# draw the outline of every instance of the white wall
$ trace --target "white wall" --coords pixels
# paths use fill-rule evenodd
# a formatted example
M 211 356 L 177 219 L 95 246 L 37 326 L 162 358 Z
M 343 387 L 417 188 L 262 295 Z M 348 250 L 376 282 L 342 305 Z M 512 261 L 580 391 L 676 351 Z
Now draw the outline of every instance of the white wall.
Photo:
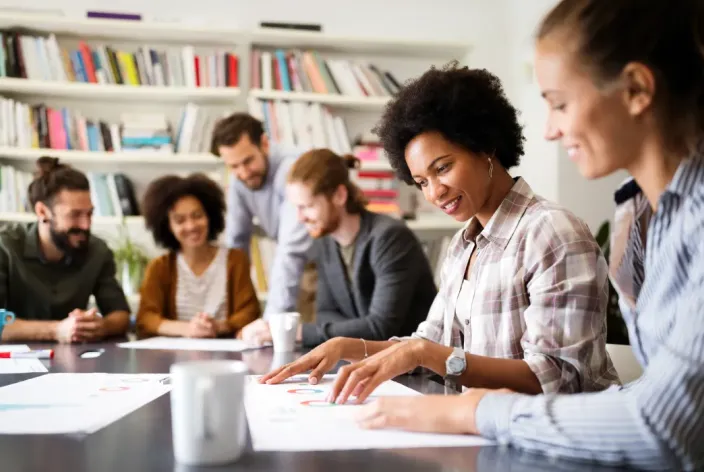
M 588 222 L 593 229 L 602 221 L 612 216 L 611 194 L 623 175 L 597 182 L 587 182 L 577 173 L 572 164 L 561 153 L 559 144 L 546 142 L 542 137 L 547 112 L 534 79 L 532 64 L 534 32 L 541 18 L 558 0 L 361 0 L 332 2 L 328 0 L 171 0 L 121 0 L 120 11 L 140 12 L 147 19 L 167 21 L 183 21 L 221 26 L 253 28 L 262 20 L 322 23 L 325 32 L 356 35 L 458 40 L 470 43 L 473 49 L 466 61 L 473 67 L 486 68 L 500 77 L 510 99 L 519 110 L 527 139 L 522 164 L 512 173 L 524 176 L 536 192 L 545 197 L 562 203 Z M 84 16 L 86 9 L 118 10 L 114 0 L 31 0 L 31 8 L 60 9 L 73 16 Z M 0 7 L 29 8 L 27 0 L 0 0 Z

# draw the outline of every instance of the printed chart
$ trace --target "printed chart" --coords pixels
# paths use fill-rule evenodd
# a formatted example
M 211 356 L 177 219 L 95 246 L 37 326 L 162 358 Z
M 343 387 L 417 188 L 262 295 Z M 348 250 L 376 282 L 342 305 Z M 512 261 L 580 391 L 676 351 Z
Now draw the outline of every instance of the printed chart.
M 177 350 L 216 351 L 240 352 L 246 350 L 259 348 L 261 346 L 252 346 L 241 340 L 233 339 L 198 339 L 165 337 L 154 337 L 146 339 L 118 344 L 118 346 L 123 348 L 140 349 Z
M 0 359 L 0 374 L 36 373 L 41 373 L 48 372 L 48 370 L 44 364 L 38 359 Z M 28 345 L 0 345 L 0 352 L 27 352 L 31 350 Z
M 301 451 L 369 449 L 424 447 L 455 447 L 491 444 L 488 440 L 472 436 L 460 435 L 424 434 L 392 430 L 365 430 L 356 424 L 354 417 L 360 405 L 349 402 L 345 405 L 332 404 L 324 401 L 334 380 L 335 375 L 326 375 L 318 385 L 310 385 L 305 375 L 293 377 L 280 385 L 263 385 L 258 383 L 259 376 L 248 376 L 245 392 L 245 405 L 254 451 Z M 399 396 L 418 395 L 420 394 L 396 382 L 388 381 L 379 386 L 364 403 L 371 403 L 381 396 Z
M 110 424 L 171 390 L 168 374 L 107 374 L 103 373 L 85 374 L 58 373 L 46 375 L 0 388 L 0 434 L 90 434 Z

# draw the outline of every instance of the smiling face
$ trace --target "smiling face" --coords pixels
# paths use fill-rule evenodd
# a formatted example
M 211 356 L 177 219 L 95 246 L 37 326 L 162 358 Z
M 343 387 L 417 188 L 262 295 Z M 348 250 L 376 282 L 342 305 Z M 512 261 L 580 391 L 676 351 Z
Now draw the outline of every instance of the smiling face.
M 268 151 L 268 140 L 266 135 L 262 135 L 261 144 L 257 144 L 252 141 L 249 136 L 244 134 L 238 142 L 231 146 L 220 146 L 218 150 L 219 154 L 231 172 L 243 183 L 251 190 L 259 190 L 263 185 L 266 178 L 268 167 L 267 155 Z
M 182 249 L 194 248 L 202 246 L 208 243 L 209 221 L 206 213 L 200 201 L 196 198 L 192 196 L 185 196 L 176 201 L 169 211 L 168 215 L 170 228 L 175 238 L 179 243 Z
M 610 174 L 618 169 L 626 169 L 640 156 L 645 133 L 652 132 L 649 119 L 643 119 L 643 113 L 651 103 L 649 97 L 638 92 L 639 71 L 632 68 L 641 66 L 631 66 L 622 76 L 622 80 L 600 87 L 596 85 L 590 73 L 565 46 L 566 40 L 557 32 L 540 40 L 537 45 L 535 66 L 537 79 L 549 108 L 546 139 L 559 140 L 566 150 L 569 157 L 577 166 L 584 177 L 592 179 Z
M 421 190 L 426 200 L 444 211 L 458 221 L 469 221 L 486 203 L 490 194 L 489 162 L 488 157 L 477 155 L 447 140 L 439 132 L 426 132 L 415 137 L 408 144 L 405 150 L 405 159 L 414 180 Z
M 319 238 L 331 234 L 339 228 L 342 215 L 344 211 L 344 203 L 346 199 L 346 193 L 344 186 L 340 186 L 332 197 L 328 197 L 323 194 L 314 195 L 311 191 L 310 187 L 301 182 L 292 182 L 287 184 L 286 191 L 288 199 L 296 209 L 298 220 L 305 225 L 312 238 Z M 345 195 L 338 195 L 342 192 Z

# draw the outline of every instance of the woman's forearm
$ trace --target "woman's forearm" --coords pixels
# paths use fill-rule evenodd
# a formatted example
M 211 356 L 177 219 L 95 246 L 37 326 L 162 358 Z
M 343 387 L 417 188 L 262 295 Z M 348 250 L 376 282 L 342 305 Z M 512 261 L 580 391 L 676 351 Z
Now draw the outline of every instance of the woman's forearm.
M 520 393 L 535 394 L 542 393 L 542 387 L 537 378 L 526 362 L 519 359 L 494 358 L 464 353 L 467 365 L 465 372 L 458 379 L 458 383 L 466 387 L 495 389 L 506 388 Z M 452 352 L 452 348 L 428 341 L 423 341 L 418 344 L 418 354 L 422 367 L 427 368 L 444 377 L 446 373 L 445 363 Z

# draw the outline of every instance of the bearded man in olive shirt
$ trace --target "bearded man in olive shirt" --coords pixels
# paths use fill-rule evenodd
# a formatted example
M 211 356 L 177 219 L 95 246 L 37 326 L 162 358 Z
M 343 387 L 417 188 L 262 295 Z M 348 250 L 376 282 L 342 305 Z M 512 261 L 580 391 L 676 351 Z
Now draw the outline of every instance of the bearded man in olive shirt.
M 129 326 L 129 305 L 115 278 L 115 264 L 112 253 L 104 242 L 90 233 L 93 208 L 88 180 L 84 174 L 49 157 L 41 157 L 37 163 L 38 169 L 37 176 L 29 186 L 29 201 L 38 217 L 38 223 L 9 226 L 0 233 L 0 306 L 16 314 L 16 320 L 3 329 L 0 341 L 48 341 L 71 342 L 94 341 L 110 336 L 124 334 Z M 91 295 L 95 296 L 99 311 L 95 309 L 86 310 Z

